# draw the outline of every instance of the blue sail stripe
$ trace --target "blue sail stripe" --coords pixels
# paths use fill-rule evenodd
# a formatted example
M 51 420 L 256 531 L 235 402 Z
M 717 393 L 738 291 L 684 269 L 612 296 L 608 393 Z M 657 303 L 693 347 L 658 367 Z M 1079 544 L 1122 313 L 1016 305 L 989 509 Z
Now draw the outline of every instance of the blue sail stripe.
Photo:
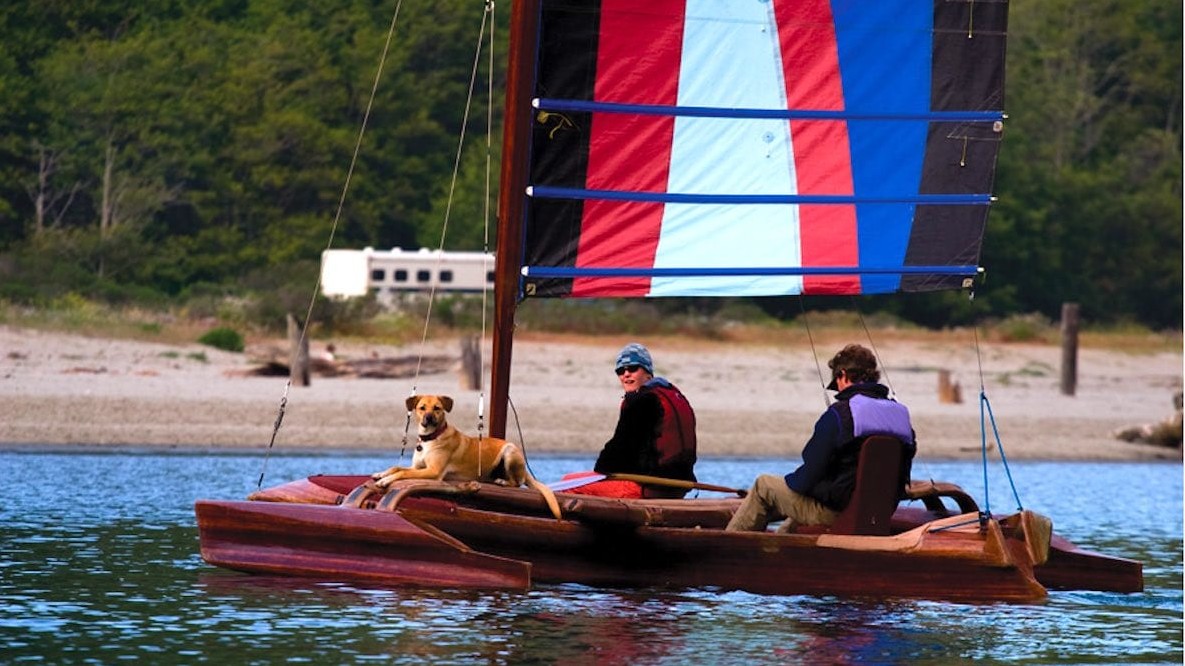
M 933 2 L 882 3 L 878 2 L 832 2 L 846 110 L 855 113 L 878 113 L 887 109 L 897 113 L 931 114 L 931 89 Z M 896 123 L 886 120 L 849 124 L 849 138 L 853 169 L 853 184 L 857 202 L 858 235 L 860 239 L 858 264 L 866 265 L 902 264 L 907 250 L 915 211 L 913 206 L 892 207 L 868 205 L 881 197 L 919 192 L 928 126 L 921 123 Z M 899 287 L 899 276 L 871 276 L 862 277 L 862 292 L 896 291 Z
M 536 98 L 533 102 L 534 107 L 546 111 L 573 112 L 595 112 L 682 117 L 753 119 L 860 121 L 962 122 L 984 123 L 1004 120 L 1005 114 L 1001 111 L 866 112 L 798 109 L 769 109 L 722 107 L 625 104 L 549 98 Z
M 992 194 L 929 194 L 872 196 L 846 195 L 759 194 L 755 195 L 723 194 L 704 194 L 599 190 L 537 185 L 527 189 L 528 196 L 542 199 L 603 200 L 692 204 L 863 204 L 876 205 L 904 204 L 923 205 L 988 205 L 992 203 Z

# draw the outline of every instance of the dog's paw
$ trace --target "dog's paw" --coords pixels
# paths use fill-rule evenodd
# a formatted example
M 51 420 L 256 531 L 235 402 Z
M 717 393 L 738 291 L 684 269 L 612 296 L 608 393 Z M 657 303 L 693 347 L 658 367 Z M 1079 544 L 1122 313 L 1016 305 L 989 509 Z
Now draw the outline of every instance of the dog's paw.
M 389 473 L 385 473 L 379 476 L 375 481 L 375 485 L 381 488 L 385 488 L 394 482 L 403 479 L 406 475 L 407 468 L 395 468 Z
M 384 471 L 372 474 L 371 477 L 373 485 L 379 488 L 385 488 L 393 482 L 401 477 L 401 471 L 404 469 L 400 467 L 393 467 Z

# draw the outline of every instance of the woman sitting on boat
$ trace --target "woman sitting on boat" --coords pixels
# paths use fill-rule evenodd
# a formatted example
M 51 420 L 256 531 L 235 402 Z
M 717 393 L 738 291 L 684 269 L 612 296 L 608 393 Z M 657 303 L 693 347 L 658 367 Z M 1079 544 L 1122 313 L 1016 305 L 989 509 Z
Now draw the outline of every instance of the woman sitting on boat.
M 860 446 L 871 435 L 890 435 L 903 443 L 902 463 L 898 469 L 880 470 L 886 474 L 896 474 L 903 493 L 909 480 L 912 460 L 916 452 L 916 440 L 907 408 L 889 397 L 889 389 L 878 382 L 880 377 L 875 355 L 862 345 L 850 344 L 843 348 L 828 363 L 833 377 L 826 390 L 838 391 L 835 402 L 817 419 L 812 436 L 802 451 L 803 464 L 784 477 L 770 474 L 759 475 L 747 496 L 727 526 L 727 530 L 764 531 L 770 522 L 783 519 L 779 532 L 790 532 L 800 525 L 831 525 L 850 500 L 854 489 Z
M 625 393 L 621 402 L 619 419 L 612 437 L 605 444 L 594 466 L 595 475 L 632 474 L 695 482 L 694 465 L 696 461 L 696 420 L 693 408 L 679 389 L 665 378 L 655 376 L 652 358 L 647 348 L 638 343 L 629 343 L 616 356 L 615 371 Z M 571 489 L 567 492 L 608 497 L 633 498 L 682 498 L 688 490 L 647 484 L 643 486 L 632 480 L 606 479 Z M 563 478 L 573 479 L 589 473 L 573 473 Z

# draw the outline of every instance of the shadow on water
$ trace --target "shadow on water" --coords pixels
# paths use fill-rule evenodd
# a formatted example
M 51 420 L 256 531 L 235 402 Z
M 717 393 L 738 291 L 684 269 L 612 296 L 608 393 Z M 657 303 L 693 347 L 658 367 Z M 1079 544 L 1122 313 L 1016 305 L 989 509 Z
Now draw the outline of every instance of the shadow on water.
M 575 585 L 539 585 L 527 593 L 397 589 L 361 584 L 247 575 L 208 567 L 200 558 L 191 502 L 198 497 L 241 497 L 252 490 L 257 462 L 240 456 L 0 454 L 0 473 L 9 489 L 82 466 L 107 485 L 70 500 L 22 494 L 0 506 L 0 639 L 4 663 L 113 663 L 132 659 L 158 663 L 595 663 L 599 664 L 770 663 L 945 663 L 974 660 L 990 663 L 1182 663 L 1181 465 L 1115 466 L 1065 463 L 1020 467 L 1020 474 L 1043 478 L 1028 501 L 1060 519 L 1059 530 L 1083 546 L 1145 561 L 1146 593 L 1128 595 L 1090 592 L 1056 592 L 1040 604 L 976 606 L 915 600 L 873 600 L 820 597 L 769 597 L 719 590 L 602 589 Z M 274 482 L 317 472 L 355 472 L 381 466 L 383 457 L 342 460 L 307 456 L 273 461 Z M 754 474 L 781 466 L 780 460 L 709 460 L 726 485 L 744 485 Z M 549 479 L 588 462 L 569 458 L 536 460 L 536 474 Z M 978 467 L 951 463 L 939 470 L 943 476 L 974 490 Z M 1111 511 L 1103 514 L 1067 497 L 1089 495 L 1109 486 Z M 1115 485 L 1120 477 L 1140 478 L 1139 484 Z

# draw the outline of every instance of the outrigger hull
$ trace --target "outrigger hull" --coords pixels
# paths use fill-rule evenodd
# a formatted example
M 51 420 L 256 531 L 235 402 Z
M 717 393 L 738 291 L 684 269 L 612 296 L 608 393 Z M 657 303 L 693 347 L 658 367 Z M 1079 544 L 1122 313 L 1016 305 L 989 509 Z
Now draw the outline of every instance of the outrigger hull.
M 1036 568 L 1026 543 L 994 519 L 981 526 L 975 514 L 935 517 L 934 513 L 909 510 L 894 517 L 894 535 L 882 537 L 824 534 L 728 533 L 721 529 L 738 500 L 616 500 L 558 493 L 566 518 L 558 521 L 548 515 L 539 495 L 533 491 L 478 484 L 440 496 L 432 488 L 410 484 L 392 490 L 407 493 L 391 511 L 366 501 L 361 508 L 337 505 L 345 498 L 347 485 L 365 477 L 316 477 L 257 493 L 251 501 L 199 501 L 196 506 L 203 558 L 215 565 L 248 572 L 371 581 L 396 586 L 526 589 L 534 582 L 619 586 L 704 587 L 742 590 L 763 594 L 826 594 L 844 596 L 915 597 L 959 601 L 1035 601 L 1047 595 L 1041 570 L 1050 574 L 1051 587 L 1094 585 L 1090 589 L 1142 590 L 1139 563 L 1088 553 L 1056 538 L 1048 562 Z
M 395 513 L 311 505 L 249 502 L 198 501 L 196 509 L 201 537 L 201 555 L 207 562 L 227 568 L 249 572 L 336 579 L 363 580 L 393 585 L 527 590 L 531 583 L 531 565 L 526 562 L 496 557 L 475 551 L 427 525 L 414 523 Z

